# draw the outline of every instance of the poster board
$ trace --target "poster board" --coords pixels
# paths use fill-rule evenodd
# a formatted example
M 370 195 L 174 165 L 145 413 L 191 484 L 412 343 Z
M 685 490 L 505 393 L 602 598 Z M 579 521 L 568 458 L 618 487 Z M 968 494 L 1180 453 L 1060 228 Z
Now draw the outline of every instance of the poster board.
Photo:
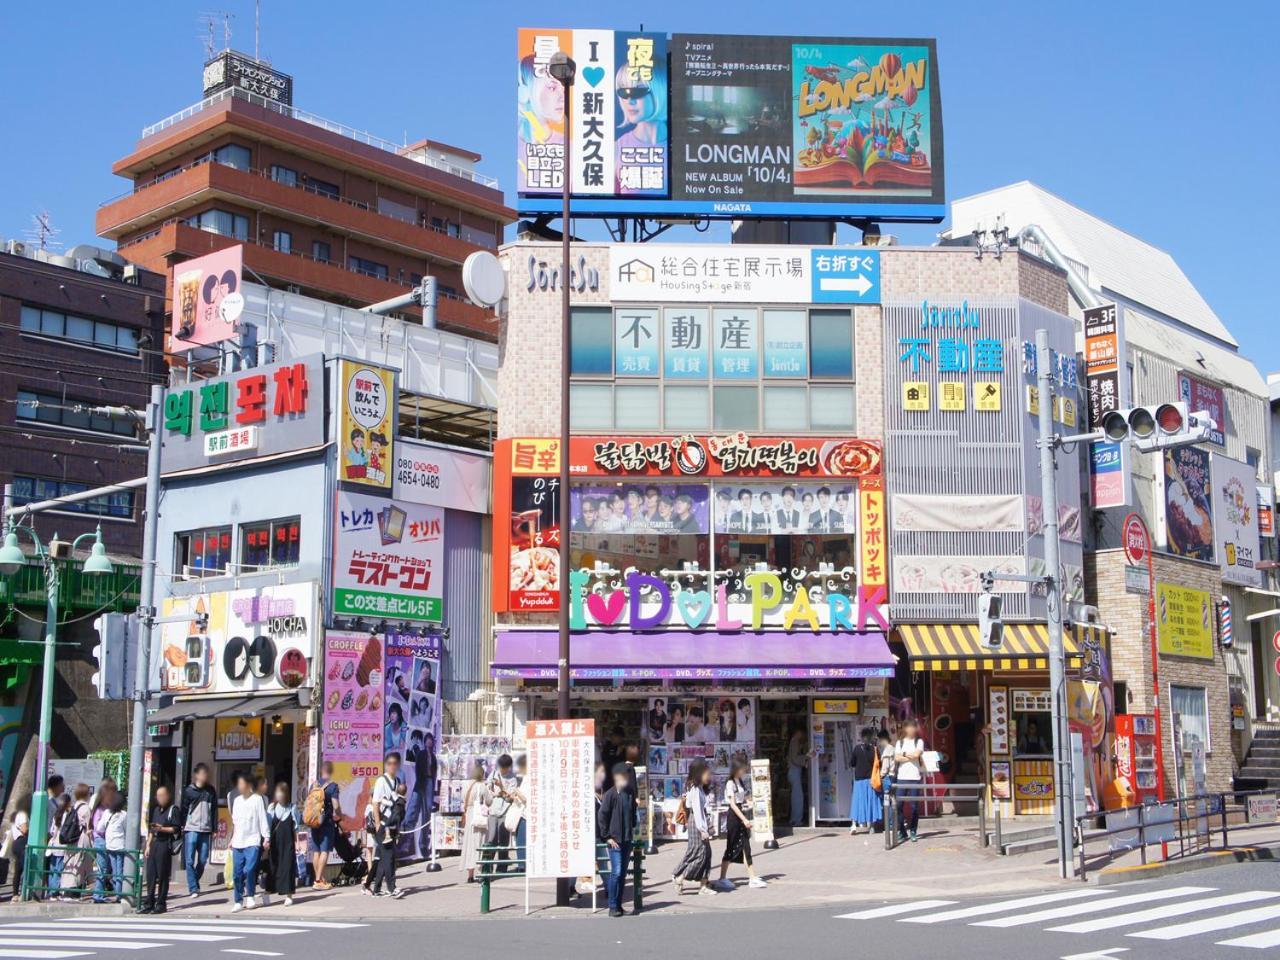
M 752 821 L 753 838 L 766 844 L 775 840 L 771 800 L 772 794 L 772 785 L 770 763 L 769 759 L 752 759 L 751 764 Z
M 633 836 L 634 845 L 642 846 L 647 849 L 651 843 L 651 835 L 653 806 L 649 792 L 648 777 L 648 771 L 646 765 L 635 766 L 637 813 Z
M 589 719 L 529 721 L 526 726 L 528 766 L 527 876 L 531 878 L 581 877 L 594 874 L 596 867 L 596 836 L 594 792 L 592 784 L 595 744 L 595 722 Z
M 248 718 L 220 717 L 215 719 L 214 738 L 214 759 L 218 761 L 258 761 L 262 758 L 263 742 L 263 717 Z
M 339 460 L 340 478 L 343 482 L 390 493 L 395 459 L 394 443 L 397 406 L 396 373 L 390 369 L 343 359 L 339 364 Z

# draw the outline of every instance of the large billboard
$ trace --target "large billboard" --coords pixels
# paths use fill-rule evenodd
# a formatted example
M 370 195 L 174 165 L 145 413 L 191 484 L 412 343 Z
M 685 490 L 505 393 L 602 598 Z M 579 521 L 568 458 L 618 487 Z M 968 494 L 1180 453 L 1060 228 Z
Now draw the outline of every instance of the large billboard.
M 561 49 L 574 58 L 578 69 L 569 115 L 571 183 L 576 214 L 586 216 L 857 218 L 937 222 L 944 216 L 943 139 L 935 40 L 927 39 L 832 39 L 674 34 L 668 44 L 662 35 L 601 31 L 521 29 L 519 49 L 520 213 L 558 213 L 566 127 L 561 89 L 546 70 L 552 54 Z

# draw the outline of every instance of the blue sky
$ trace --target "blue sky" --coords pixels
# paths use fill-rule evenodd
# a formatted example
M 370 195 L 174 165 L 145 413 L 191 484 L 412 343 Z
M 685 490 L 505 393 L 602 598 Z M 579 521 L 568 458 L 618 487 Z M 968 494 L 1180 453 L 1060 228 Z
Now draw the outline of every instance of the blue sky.
M 396 141 L 428 136 L 484 153 L 483 169 L 509 187 L 515 178 L 514 53 L 517 26 L 643 27 L 666 32 L 776 33 L 817 36 L 937 36 L 943 101 L 948 193 L 953 198 L 1026 178 L 1171 252 L 1262 371 L 1280 370 L 1280 337 L 1275 336 L 1280 127 L 1273 54 L 1280 13 L 1272 3 L 1084 2 L 1066 6 L 1023 2 L 876 4 L 650 1 L 631 7 L 569 0 L 543 5 L 494 0 L 482 3 L 263 0 L 262 53 L 295 78 L 295 102 L 305 109 Z M 7 137 L 0 156 L 0 237 L 24 237 L 33 212 L 47 208 L 66 246 L 92 241 L 95 208 L 127 187 L 109 168 L 132 147 L 140 128 L 200 99 L 200 14 L 217 8 L 232 12 L 233 47 L 253 51 L 253 4 L 248 0 L 131 0 L 123 5 L 69 0 L 61 4 L 14 2 L 0 8 L 0 111 Z M 931 242 L 933 227 L 894 227 L 905 242 Z M 673 239 L 693 239 L 686 229 L 668 234 Z

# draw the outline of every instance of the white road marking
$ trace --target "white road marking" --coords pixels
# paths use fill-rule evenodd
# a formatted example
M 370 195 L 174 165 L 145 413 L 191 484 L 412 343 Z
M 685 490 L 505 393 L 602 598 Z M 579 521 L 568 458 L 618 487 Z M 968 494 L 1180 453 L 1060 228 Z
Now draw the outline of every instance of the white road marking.
M 1087 933 L 1127 926 L 1135 926 L 1150 922 L 1202 911 L 1280 897 L 1280 892 L 1264 891 L 1245 891 L 1221 896 L 1166 905 L 1149 909 L 1048 928 L 1054 932 Z
M 16 950 L 0 949 L 0 957 L 11 958 L 20 958 L 20 960 L 65 960 L 69 958 L 90 956 L 93 954 L 77 951 L 41 950 L 32 950 L 28 949 Z
M 1202 920 L 1173 925 L 1142 932 L 1127 934 L 1131 937 L 1160 940 L 1173 940 L 1264 921 L 1280 917 L 1280 905 L 1271 905 L 1222 915 Z
M 1216 945 L 1242 947 L 1260 949 L 1280 946 L 1280 929 L 1259 933 L 1220 942 Z
M 849 919 L 853 920 L 872 919 L 887 917 L 954 904 L 957 901 L 949 900 L 922 900 L 906 903 L 900 903 L 836 916 L 835 919 Z
M 119 928 L 107 931 L 92 925 L 51 927 L 45 924 L 11 924 L 4 929 L 21 930 L 48 936 L 91 936 L 106 939 L 180 941 L 198 942 L 243 939 L 241 935 L 220 936 L 207 933 L 200 934 L 159 931 L 152 933 L 141 932 L 133 929 Z
M 970 925 L 986 927 L 1006 928 L 1107 910 L 1116 907 L 1126 906 L 1196 894 L 1212 892 L 1217 888 L 1187 886 L 1148 891 L 1138 894 L 1048 909 L 977 922 Z
M 277 952 L 254 950 L 246 949 L 226 948 L 221 951 L 225 953 L 265 957 L 278 957 L 284 954 Z
M 1105 896 L 1110 894 L 1111 890 L 1101 889 L 1081 890 L 1077 889 L 987 904 L 938 913 L 927 916 L 903 918 L 897 922 L 930 924 L 1021 909 L 1027 907 L 1097 896 Z
M 1111 960 L 1115 954 L 1127 952 L 1129 948 L 1120 947 L 1112 948 L 1084 953 L 1065 956 L 1060 960 Z
M 350 929 L 364 927 L 368 924 L 349 922 L 298 920 L 271 920 L 246 917 L 242 913 L 231 917 L 223 917 L 194 915 L 185 918 L 172 916 L 154 917 L 143 921 L 139 918 L 123 916 L 93 918 L 93 923 L 114 924 L 145 922 L 149 926 L 159 926 L 180 925 L 192 923 L 226 923 L 266 927 L 283 927 L 325 929 Z M 58 922 L 78 922 L 81 918 L 59 918 Z
M 66 947 L 79 947 L 104 948 L 127 950 L 138 950 L 164 946 L 167 944 L 150 942 L 113 941 L 106 943 L 99 939 L 66 939 L 48 936 L 30 937 L 12 936 L 0 934 L 0 948 L 18 946 L 37 946 L 61 948 Z

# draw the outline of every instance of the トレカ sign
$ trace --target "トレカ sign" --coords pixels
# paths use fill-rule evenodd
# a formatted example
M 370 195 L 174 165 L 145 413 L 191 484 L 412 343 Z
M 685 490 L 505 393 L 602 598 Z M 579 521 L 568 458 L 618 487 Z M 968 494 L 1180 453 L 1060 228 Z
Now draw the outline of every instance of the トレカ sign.
M 876 441 L 857 439 L 793 438 L 760 437 L 738 432 L 719 436 L 638 437 L 622 439 L 603 437 L 573 437 L 570 442 L 571 471 L 574 475 L 597 476 L 619 475 L 688 477 L 755 476 L 855 478 L 880 474 L 882 450 Z
M 162 440 L 162 467 L 166 474 L 212 465 L 227 464 L 321 445 L 326 437 L 322 395 L 324 382 L 323 358 L 317 354 L 303 359 L 257 367 L 232 374 L 168 388 L 164 401 Z
M 397 444 L 393 485 L 394 499 L 477 513 L 488 513 L 491 459 L 485 456 L 447 449 L 418 441 L 400 439 Z
M 334 563 L 334 589 L 333 608 L 335 614 L 391 619 L 440 622 L 442 618 L 444 519 L 441 508 L 394 500 L 343 490 L 338 495 Z

